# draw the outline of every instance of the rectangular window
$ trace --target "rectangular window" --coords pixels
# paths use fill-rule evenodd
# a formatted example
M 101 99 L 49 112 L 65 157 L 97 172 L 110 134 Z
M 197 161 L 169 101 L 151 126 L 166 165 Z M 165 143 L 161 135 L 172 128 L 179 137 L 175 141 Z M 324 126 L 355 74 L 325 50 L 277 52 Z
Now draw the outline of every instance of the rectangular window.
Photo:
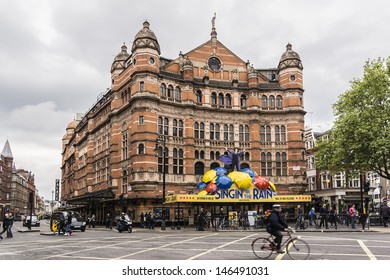
M 144 116 L 139 116 L 139 122 L 138 120 L 139 124 L 140 125 L 144 125 Z
M 140 90 L 141 92 L 145 90 L 144 86 L 144 82 L 142 80 L 140 83 Z

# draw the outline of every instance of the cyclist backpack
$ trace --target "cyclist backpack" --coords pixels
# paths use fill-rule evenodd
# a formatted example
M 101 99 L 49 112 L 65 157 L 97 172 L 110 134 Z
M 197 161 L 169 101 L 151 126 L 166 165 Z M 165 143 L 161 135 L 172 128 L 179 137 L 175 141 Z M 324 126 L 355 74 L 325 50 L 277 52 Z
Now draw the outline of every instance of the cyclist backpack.
M 272 210 L 266 210 L 264 217 L 264 224 L 268 224 L 269 223 L 269 219 L 272 212 Z

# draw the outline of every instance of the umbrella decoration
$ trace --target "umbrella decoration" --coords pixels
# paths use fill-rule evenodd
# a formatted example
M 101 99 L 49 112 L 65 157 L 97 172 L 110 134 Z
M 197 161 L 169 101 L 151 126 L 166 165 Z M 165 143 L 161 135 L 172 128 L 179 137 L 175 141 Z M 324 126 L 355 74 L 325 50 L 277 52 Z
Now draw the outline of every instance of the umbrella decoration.
M 202 180 L 205 184 L 206 183 L 213 181 L 216 178 L 217 174 L 216 176 L 216 171 L 214 169 L 207 171 L 204 175 Z
M 249 189 L 252 185 L 252 179 L 248 173 L 239 171 L 234 171 L 230 173 L 229 172 L 228 177 L 231 178 L 232 182 L 236 184 L 239 189 Z
M 207 184 L 202 181 L 197 184 L 197 189 L 202 189 L 206 188 Z
M 197 184 L 197 189 L 201 190 L 197 195 L 208 194 L 213 194 L 218 189 L 229 189 L 234 183 L 238 189 L 248 189 L 254 186 L 260 189 L 269 189 L 274 192 L 276 192 L 276 188 L 274 184 L 266 178 L 262 176 L 258 176 L 256 172 L 249 168 L 245 168 L 241 171 L 233 171 L 228 174 L 226 169 L 222 167 L 218 167 L 208 171 L 202 176 L 202 181 Z
M 217 176 L 226 175 L 227 173 L 227 169 L 222 167 L 217 167 L 216 169 L 215 167 L 216 175 Z
M 229 189 L 233 182 L 232 181 L 228 176 L 224 175 L 217 177 L 216 182 L 217 187 L 221 189 Z
M 256 178 L 254 177 L 258 176 L 256 172 L 253 170 L 249 168 L 245 168 L 240 171 L 247 173 L 248 173 L 251 178 Z
M 205 190 L 209 193 L 214 193 L 216 191 L 217 187 L 218 186 L 214 183 L 210 183 L 206 186 Z
M 257 176 L 252 180 L 254 181 L 254 185 L 259 188 L 261 189 L 265 189 L 269 188 L 270 184 L 270 182 L 265 178 L 261 176 Z

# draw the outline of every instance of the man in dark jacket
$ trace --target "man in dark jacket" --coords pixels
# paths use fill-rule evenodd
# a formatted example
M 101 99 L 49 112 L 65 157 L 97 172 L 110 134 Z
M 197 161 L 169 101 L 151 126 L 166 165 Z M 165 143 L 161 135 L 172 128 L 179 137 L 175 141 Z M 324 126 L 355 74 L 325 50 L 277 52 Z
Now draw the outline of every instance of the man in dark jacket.
M 385 203 L 380 207 L 380 211 L 379 213 L 383 220 L 384 226 L 384 227 L 388 227 L 388 222 L 390 214 L 390 210 L 386 203 Z
M 320 208 L 320 216 L 321 220 L 320 223 L 319 228 L 323 228 L 321 227 L 326 226 L 326 230 L 327 229 L 329 228 L 328 223 L 328 210 L 325 204 Z
M 281 205 L 277 204 L 276 203 L 273 207 L 272 212 L 269 217 L 269 221 L 267 225 L 267 232 L 273 235 L 275 238 L 276 249 L 277 253 L 279 253 L 283 254 L 284 252 L 281 248 L 281 244 L 283 237 L 282 231 L 285 231 L 286 229 L 290 229 L 287 224 L 283 220 L 281 217 L 280 212 L 281 214 L 282 209 Z

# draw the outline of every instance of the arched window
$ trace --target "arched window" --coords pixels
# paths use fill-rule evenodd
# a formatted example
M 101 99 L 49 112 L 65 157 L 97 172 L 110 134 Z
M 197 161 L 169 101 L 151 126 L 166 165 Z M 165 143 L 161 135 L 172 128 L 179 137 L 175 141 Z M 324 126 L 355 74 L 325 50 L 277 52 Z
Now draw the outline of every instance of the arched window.
M 202 91 L 201 90 L 197 90 L 196 93 L 196 102 L 200 104 L 201 102 L 202 104 Z
M 267 96 L 263 95 L 262 98 L 262 109 L 267 109 L 268 107 L 268 101 Z
M 232 98 L 231 100 L 231 95 L 230 94 L 226 94 L 225 98 L 225 102 L 226 106 L 232 106 L 231 102 Z
M 280 134 L 280 128 L 279 126 L 275 126 L 275 142 L 279 143 L 281 141 Z
M 276 108 L 275 107 L 275 97 L 271 95 L 269 98 L 269 107 L 272 109 Z
M 287 154 L 284 152 L 282 152 L 282 176 L 287 176 Z
M 214 132 L 215 127 L 213 123 L 210 123 L 210 128 L 209 126 L 210 134 L 210 140 L 215 140 L 215 130 Z
M 242 142 L 248 142 L 249 140 L 249 126 L 247 125 L 243 126 L 245 125 L 240 125 L 239 128 L 239 141 Z
M 195 139 L 199 139 L 199 124 L 200 123 L 196 122 L 194 124 L 194 137 Z
M 166 97 L 166 86 L 163 82 L 160 86 L 160 95 L 164 97 Z
M 179 162 L 179 154 L 177 149 L 175 147 L 173 150 L 173 174 L 180 174 L 179 172 L 180 170 L 179 165 L 180 167 Z
M 169 127 L 169 120 L 168 118 L 164 118 L 164 129 L 163 127 L 164 131 L 164 135 L 168 135 Z
M 283 100 L 281 95 L 278 95 L 276 98 L 276 105 L 277 109 L 282 109 L 283 107 Z
M 210 153 L 210 160 L 214 160 L 215 158 L 215 154 L 212 150 Z
M 182 120 L 179 120 L 179 137 L 183 137 L 184 133 L 183 135 L 184 128 L 184 124 Z
M 194 155 L 195 159 L 199 159 L 199 151 L 197 150 L 195 150 Z
M 224 139 L 222 140 L 227 141 L 229 140 L 229 127 L 226 123 L 224 126 L 224 132 L 223 130 L 224 135 Z
M 220 138 L 220 126 L 221 125 L 217 124 L 215 126 L 215 140 L 218 140 L 219 142 Z
M 184 151 L 181 149 L 179 149 L 179 157 L 178 155 L 179 161 L 178 165 L 179 167 L 179 174 L 184 174 Z
M 217 96 L 215 92 L 214 91 L 211 95 L 211 105 L 216 105 L 217 103 Z
M 210 166 L 210 170 L 215 169 L 221 166 L 220 165 L 220 164 L 216 162 L 212 162 Z
M 196 162 L 195 165 L 195 175 L 204 175 L 204 163 L 200 162 Z
M 174 96 L 174 90 L 172 85 L 169 85 L 168 88 L 168 98 L 173 98 Z
M 261 143 L 265 143 L 265 126 L 261 126 L 260 129 L 260 141 Z
M 266 126 L 266 142 L 269 142 L 267 143 L 271 142 L 271 128 L 270 126 Z
M 158 119 L 158 133 L 159 135 L 163 135 L 163 119 L 164 118 L 160 117 Z
M 242 108 L 246 108 L 247 106 L 247 99 L 245 95 L 241 95 L 240 100 L 240 105 Z
M 204 139 L 205 133 L 205 127 L 203 122 L 200 123 L 199 135 L 200 139 Z
M 286 142 L 286 128 L 283 124 L 281 127 L 281 140 L 282 142 Z
M 229 125 L 229 141 L 234 141 L 234 127 L 233 125 Z
M 200 156 L 199 154 L 200 158 L 201 159 L 205 159 L 205 153 L 202 149 L 200 152 Z
M 165 156 L 165 171 L 166 175 L 168 173 L 169 161 L 169 151 L 167 147 L 165 147 L 164 152 L 163 154 L 163 149 L 162 147 L 158 147 L 157 149 L 158 161 L 158 173 L 163 173 L 164 158 Z
M 219 106 L 223 106 L 224 104 L 224 95 L 221 93 L 219 93 L 218 96 L 218 104 Z
M 244 156 L 244 160 L 246 161 L 250 161 L 250 153 L 248 152 L 246 152 Z
M 272 176 L 272 158 L 271 153 L 267 153 L 262 152 L 261 155 L 261 175 L 264 176 Z
M 215 154 L 215 159 L 219 160 L 220 156 L 220 152 L 218 150 Z
M 173 132 L 173 136 L 178 136 L 178 123 L 176 119 L 173 119 L 173 128 L 172 126 Z
M 245 163 L 244 163 L 240 164 L 240 166 L 241 170 L 246 168 L 250 168 L 249 164 Z
M 279 152 L 277 152 L 275 156 L 276 170 L 276 176 L 281 176 L 282 172 L 281 171 L 282 162 L 281 164 L 281 156 Z
M 144 144 L 139 144 L 138 147 L 138 154 L 142 155 L 143 154 L 145 153 L 145 148 Z
M 176 87 L 175 90 L 175 99 L 177 100 L 181 100 L 181 91 L 180 87 Z

